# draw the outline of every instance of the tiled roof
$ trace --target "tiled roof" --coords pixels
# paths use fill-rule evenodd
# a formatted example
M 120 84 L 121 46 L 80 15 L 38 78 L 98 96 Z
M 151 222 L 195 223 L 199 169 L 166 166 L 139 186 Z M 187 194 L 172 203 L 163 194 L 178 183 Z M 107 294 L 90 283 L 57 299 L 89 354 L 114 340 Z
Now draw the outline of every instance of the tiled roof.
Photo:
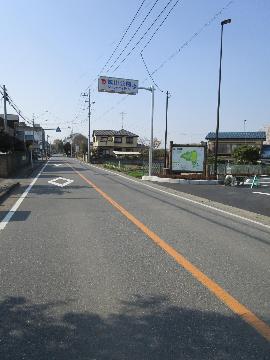
M 218 138 L 221 139 L 243 139 L 262 140 L 266 140 L 266 132 L 262 131 L 257 131 L 259 132 L 219 132 L 219 134 Z M 215 140 L 216 136 L 216 133 L 214 132 L 209 132 L 205 138 L 205 139 L 210 140 Z
M 137 137 L 139 136 L 135 134 L 126 130 L 122 129 L 120 130 L 93 130 L 93 135 L 100 136 L 124 136 Z

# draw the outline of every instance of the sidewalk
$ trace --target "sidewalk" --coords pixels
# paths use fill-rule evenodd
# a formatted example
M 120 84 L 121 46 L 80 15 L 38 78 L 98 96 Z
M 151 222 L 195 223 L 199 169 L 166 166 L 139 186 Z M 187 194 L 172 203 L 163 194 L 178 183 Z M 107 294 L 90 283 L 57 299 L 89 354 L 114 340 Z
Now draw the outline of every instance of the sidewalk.
M 21 169 L 15 174 L 14 174 L 8 178 L 0 178 L 0 202 L 7 196 L 9 192 L 10 192 L 15 188 L 19 186 L 20 186 L 21 180 L 24 179 L 29 178 L 33 172 L 42 166 L 45 162 L 46 161 L 39 160 L 34 162 L 33 167 L 30 165 L 26 167 Z

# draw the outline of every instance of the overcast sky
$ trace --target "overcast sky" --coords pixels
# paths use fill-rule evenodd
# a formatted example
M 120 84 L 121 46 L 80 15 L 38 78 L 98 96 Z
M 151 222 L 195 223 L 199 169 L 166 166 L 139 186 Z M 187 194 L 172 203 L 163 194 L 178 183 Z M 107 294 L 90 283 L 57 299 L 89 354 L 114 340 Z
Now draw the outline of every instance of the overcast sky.
M 1 22 L 0 85 L 5 84 L 11 97 L 28 118 L 42 114 L 36 121 L 46 128 L 60 126 L 62 130 L 61 137 L 68 135 L 72 126 L 74 132 L 88 133 L 87 110 L 83 110 L 86 104 L 80 94 L 91 85 L 93 106 L 91 129 L 121 129 L 121 112 L 124 112 L 124 128 L 144 137 L 149 137 L 150 127 L 151 93 L 141 90 L 134 96 L 97 93 L 97 80 L 93 81 L 99 74 L 139 80 L 139 86 L 153 85 L 140 58 L 140 52 L 176 1 L 171 2 L 155 24 L 115 72 L 114 69 L 142 36 L 170 0 L 159 0 L 121 57 L 115 61 L 156 0 L 146 0 L 132 25 L 106 68 L 100 73 L 140 6 L 141 0 L 0 0 Z M 224 27 L 220 131 L 243 131 L 245 119 L 247 131 L 255 131 L 270 123 L 270 72 L 269 68 L 270 60 L 270 0 L 234 0 L 227 6 L 230 0 L 180 0 L 143 53 L 151 73 L 164 62 L 164 66 L 152 76 L 163 93 L 157 89 L 155 96 L 154 136 L 164 139 L 165 109 L 165 91 L 170 91 L 168 139 L 177 143 L 200 142 L 209 131 L 215 131 L 216 117 L 221 20 L 231 17 L 232 23 Z M 199 34 L 176 55 L 177 50 L 199 30 Z M 224 7 L 223 13 L 207 26 L 203 26 Z M 52 139 L 60 136 L 51 131 Z M 0 112 L 3 112 L 3 101 L 0 101 Z

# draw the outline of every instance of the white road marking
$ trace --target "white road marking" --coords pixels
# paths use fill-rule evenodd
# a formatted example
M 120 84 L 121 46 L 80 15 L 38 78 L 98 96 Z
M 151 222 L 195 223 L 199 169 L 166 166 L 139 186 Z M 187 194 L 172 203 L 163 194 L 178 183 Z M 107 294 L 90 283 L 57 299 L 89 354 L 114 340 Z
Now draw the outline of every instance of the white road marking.
M 56 178 L 52 180 L 51 180 L 47 182 L 56 186 L 63 187 L 64 187 L 72 183 L 73 182 L 75 181 L 73 180 L 62 177 L 57 177 L 59 178 Z M 58 181 L 60 181 L 65 181 L 62 183 Z
M 24 192 L 12 207 L 10 210 L 1 222 L 0 225 L 0 231 L 4 229 L 11 219 L 23 201 L 27 196 L 29 192 L 47 165 L 49 163 L 47 162 L 43 167 L 37 176 L 33 180 Z
M 115 172 L 90 164 L 84 164 L 90 166 L 88 167 L 93 167 L 123 178 L 126 180 L 137 183 L 138 184 L 152 189 L 160 192 L 177 198 L 197 205 L 219 212 L 241 220 L 255 224 L 265 228 L 270 229 L 270 225 L 264 224 L 258 221 L 253 220 L 224 210 L 217 208 L 213 206 L 198 202 L 198 201 L 187 198 L 183 196 L 171 193 L 167 191 L 156 188 L 155 187 L 137 180 L 128 178 L 127 177 Z
M 270 196 L 270 193 L 258 192 L 253 192 L 253 194 L 259 194 L 263 195 Z
M 56 167 L 59 167 L 63 165 L 64 164 L 50 164 Z

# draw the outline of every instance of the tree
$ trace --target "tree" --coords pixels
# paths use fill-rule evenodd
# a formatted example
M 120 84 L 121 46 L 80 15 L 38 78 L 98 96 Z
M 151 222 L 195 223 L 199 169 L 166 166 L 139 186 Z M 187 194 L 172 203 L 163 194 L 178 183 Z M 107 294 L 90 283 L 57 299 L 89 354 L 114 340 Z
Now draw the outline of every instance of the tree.
M 79 152 L 80 154 L 84 154 L 87 153 L 88 147 L 88 138 L 83 135 L 79 133 L 75 134 L 74 133 L 73 140 L 73 146 L 76 150 L 76 146 L 79 146 Z
M 240 164 L 254 164 L 259 160 L 260 156 L 260 150 L 258 147 L 251 145 L 243 145 L 238 147 L 233 151 L 232 155 L 235 161 Z
M 146 146 L 144 147 L 149 147 L 150 143 L 150 140 L 148 138 L 144 137 L 139 137 L 138 142 L 140 144 Z M 160 140 L 156 137 L 154 137 L 153 140 L 153 147 L 154 149 L 158 149 L 160 146 L 162 141 Z
M 66 154 L 67 155 L 69 155 L 71 152 L 71 144 L 68 142 L 66 142 L 63 147 L 64 151 Z
M 55 139 L 52 145 L 53 148 L 56 153 L 63 153 L 64 151 L 64 146 L 63 141 L 59 139 Z

